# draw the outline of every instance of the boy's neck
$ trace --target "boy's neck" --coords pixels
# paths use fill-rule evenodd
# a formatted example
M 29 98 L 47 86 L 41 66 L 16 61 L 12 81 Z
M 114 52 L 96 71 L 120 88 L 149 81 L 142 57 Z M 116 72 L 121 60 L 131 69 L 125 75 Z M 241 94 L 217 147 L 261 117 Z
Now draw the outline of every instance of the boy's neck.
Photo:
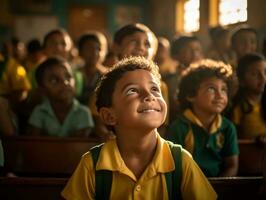
M 142 174 L 145 170 L 146 168 L 153 158 L 156 150 L 157 142 L 157 132 L 158 131 L 154 130 L 151 132 L 146 134 L 140 135 L 139 132 L 127 131 L 121 134 L 118 133 L 117 138 L 117 144 L 121 155 L 125 163 L 130 170 L 134 173 L 138 180 Z
M 205 129 L 208 133 L 210 129 L 212 124 L 214 121 L 217 115 L 218 114 L 209 114 L 196 109 L 193 109 L 193 112 L 200 121 L 202 124 L 204 129 Z

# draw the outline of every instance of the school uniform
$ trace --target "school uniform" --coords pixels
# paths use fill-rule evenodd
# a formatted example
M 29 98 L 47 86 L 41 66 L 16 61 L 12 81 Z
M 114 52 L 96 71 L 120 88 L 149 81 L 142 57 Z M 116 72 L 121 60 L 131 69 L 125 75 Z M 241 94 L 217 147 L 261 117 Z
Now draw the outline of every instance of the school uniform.
M 30 83 L 27 77 L 26 71 L 23 66 L 19 65 L 14 59 L 11 58 L 6 61 L 0 59 L 1 70 L 0 71 L 0 95 L 7 95 L 13 92 L 14 91 L 23 90 L 28 91 L 32 88 L 31 87 Z
M 36 107 L 33 111 L 29 119 L 29 124 L 33 126 L 44 130 L 45 133 L 52 136 L 58 136 L 62 137 L 69 136 L 74 132 L 85 128 L 93 128 L 94 126 L 93 118 L 92 118 L 90 110 L 86 107 L 82 105 L 75 99 L 73 100 L 73 104 L 63 123 L 60 123 L 57 118 L 55 114 L 49 101 L 47 99 L 40 105 L 36 106 Z
M 177 118 L 170 126 L 168 132 L 168 139 L 173 142 L 181 145 L 191 153 L 194 159 L 207 177 L 219 176 L 223 162 L 223 158 L 239 154 L 239 149 L 238 147 L 236 130 L 233 124 L 228 119 L 218 114 L 211 126 L 209 131 L 206 131 L 200 121 L 194 113 L 188 108 L 184 113 Z
M 252 139 L 253 139 L 259 136 L 266 136 L 266 122 L 263 118 L 261 112 L 261 104 L 258 102 L 254 102 L 250 101 L 252 108 L 251 112 L 247 113 L 243 112 L 240 105 L 237 105 L 233 110 L 232 116 L 231 120 L 240 128 L 241 132 L 239 132 L 239 138 Z
M 139 179 L 137 179 L 133 173 L 125 164 L 120 153 L 115 139 L 109 141 L 103 145 L 96 166 L 96 170 L 108 170 L 112 171 L 112 185 L 110 195 L 110 199 L 125 199 L 129 200 L 134 199 L 151 199 L 155 200 L 168 199 L 168 194 L 165 176 L 165 173 L 175 170 L 175 165 L 168 143 L 157 134 L 157 145 L 155 154 L 152 160 Z M 180 187 L 183 200 L 200 199 L 216 199 L 217 195 L 208 181 L 197 165 L 193 160 L 188 152 L 182 149 L 182 178 Z M 77 168 L 62 192 L 62 196 L 67 199 L 77 199 L 81 200 L 90 199 L 94 199 L 95 189 L 95 172 L 92 157 L 90 151 L 89 153 L 84 154 Z

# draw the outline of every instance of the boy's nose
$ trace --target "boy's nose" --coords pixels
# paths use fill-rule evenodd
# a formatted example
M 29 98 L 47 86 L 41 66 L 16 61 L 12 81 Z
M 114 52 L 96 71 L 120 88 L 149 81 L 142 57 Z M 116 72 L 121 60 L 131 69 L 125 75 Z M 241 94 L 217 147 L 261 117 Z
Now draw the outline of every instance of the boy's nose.
M 153 94 L 149 92 L 146 92 L 144 95 L 144 101 L 151 101 L 155 100 L 155 98 Z

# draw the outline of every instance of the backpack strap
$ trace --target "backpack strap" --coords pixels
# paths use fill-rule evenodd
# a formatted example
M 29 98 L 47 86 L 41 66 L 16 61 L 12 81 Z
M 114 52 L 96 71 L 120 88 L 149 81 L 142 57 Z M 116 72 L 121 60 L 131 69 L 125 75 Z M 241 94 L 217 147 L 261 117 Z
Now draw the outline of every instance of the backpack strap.
M 182 159 L 181 146 L 177 144 L 175 144 L 169 141 L 167 141 L 167 142 L 169 146 L 174 160 L 175 166 L 175 170 L 171 172 L 165 173 L 165 176 L 167 187 L 168 192 L 169 200 L 180 199 L 182 199 L 181 190 L 182 171 Z
M 112 171 L 106 170 L 96 170 L 96 166 L 99 156 L 103 143 L 90 149 L 91 155 L 92 155 L 93 163 L 95 171 L 95 200 L 105 200 L 109 199 L 110 194 L 111 190 L 112 182 Z

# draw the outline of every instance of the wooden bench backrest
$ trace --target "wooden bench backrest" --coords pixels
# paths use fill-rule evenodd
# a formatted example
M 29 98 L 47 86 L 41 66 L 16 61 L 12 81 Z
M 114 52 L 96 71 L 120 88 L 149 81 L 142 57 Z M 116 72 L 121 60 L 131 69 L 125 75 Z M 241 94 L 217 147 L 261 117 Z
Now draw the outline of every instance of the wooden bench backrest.
M 47 199 L 52 200 L 61 199 L 60 194 L 64 187 L 67 181 L 67 178 L 0 178 L 0 199 L 6 199 L 13 200 L 21 199 L 34 200 L 32 199 L 45 200 Z M 260 190 L 263 185 L 263 177 L 235 177 L 233 178 L 209 178 L 210 182 L 217 193 L 220 200 L 234 200 L 239 199 L 244 200 L 257 199 L 263 199 L 260 195 Z
M 100 143 L 100 142 L 92 138 L 87 139 L 81 138 L 65 138 L 43 137 L 33 137 L 20 136 L 14 137 L 4 138 L 2 141 L 4 150 L 5 160 L 5 170 L 23 174 L 28 175 L 32 174 L 41 175 L 41 174 L 48 175 L 60 175 L 58 174 L 66 175 L 70 175 L 74 170 L 79 162 L 82 155 L 86 152 L 92 147 Z
M 262 175 L 262 165 L 264 153 L 264 148 L 265 144 L 259 144 L 253 140 L 239 140 L 238 144 L 239 144 L 240 153 L 239 158 L 239 175 L 245 176 L 249 176 L 249 175 L 253 176 L 258 175 Z

